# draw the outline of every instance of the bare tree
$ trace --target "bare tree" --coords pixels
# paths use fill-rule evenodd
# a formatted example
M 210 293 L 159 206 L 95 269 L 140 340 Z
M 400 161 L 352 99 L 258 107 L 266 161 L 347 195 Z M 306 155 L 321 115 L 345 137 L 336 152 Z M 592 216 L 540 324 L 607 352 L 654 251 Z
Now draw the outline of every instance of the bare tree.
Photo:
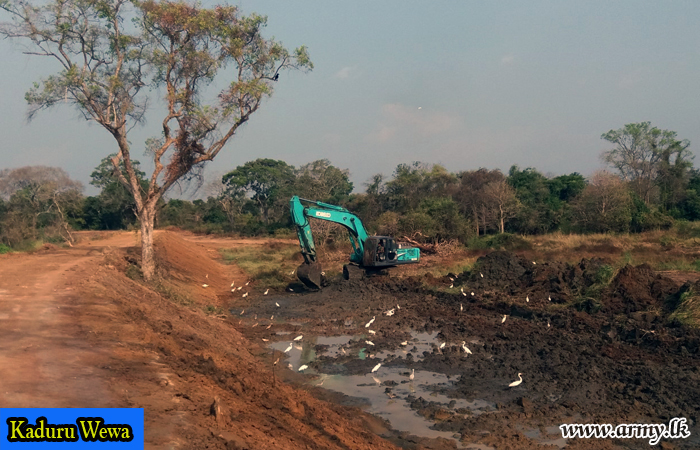
M 205 8 L 184 2 L 111 0 L 54 0 L 37 6 L 23 0 L 4 0 L 0 5 L 14 19 L 0 27 L 0 35 L 17 39 L 26 45 L 26 54 L 48 57 L 57 62 L 61 71 L 44 79 L 25 95 L 30 107 L 29 117 L 62 101 L 74 105 L 87 120 L 96 122 L 114 137 L 118 151 L 112 160 L 118 178 L 133 193 L 141 228 L 142 254 L 142 272 L 148 281 L 154 276 L 153 228 L 158 201 L 174 184 L 197 175 L 203 164 L 214 159 L 238 130 L 273 92 L 273 85 L 282 71 L 292 69 L 310 70 L 312 66 L 304 46 L 291 53 L 277 42 L 262 37 L 267 18 L 258 15 L 242 16 L 234 5 Z M 148 92 L 164 94 L 162 100 L 166 107 L 158 135 L 146 143 L 155 166 L 146 190 L 142 189 L 133 167 L 129 131 L 143 120 L 149 105 Z M 224 70 L 228 70 L 219 86 L 224 86 L 211 101 L 207 101 L 217 75 Z M 124 162 L 126 174 L 119 170 L 120 161 Z
M 598 171 L 589 179 L 589 183 L 584 190 L 573 203 L 574 223 L 583 231 L 607 232 L 612 231 L 626 231 L 629 227 L 629 223 L 631 219 L 631 202 L 630 193 L 626 184 L 619 176 L 606 171 Z
M 494 216 L 498 224 L 500 233 L 504 233 L 505 221 L 513 217 L 517 214 L 520 204 L 516 196 L 515 191 L 507 182 L 504 178 L 503 180 L 493 181 L 485 185 L 483 189 L 484 196 L 489 200 L 493 211 L 495 212 Z

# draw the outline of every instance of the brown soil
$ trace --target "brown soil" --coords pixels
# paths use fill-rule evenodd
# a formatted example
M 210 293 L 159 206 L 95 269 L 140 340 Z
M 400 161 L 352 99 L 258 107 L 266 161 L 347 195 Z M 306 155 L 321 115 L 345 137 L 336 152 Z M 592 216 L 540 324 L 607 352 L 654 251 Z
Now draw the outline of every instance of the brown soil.
M 433 421 L 436 429 L 454 433 L 463 443 L 479 443 L 499 449 L 544 448 L 523 431 L 569 422 L 627 423 L 668 421 L 672 417 L 687 417 L 694 439 L 665 442 L 664 448 L 696 448 L 700 415 L 700 332 L 667 321 L 669 299 L 680 294 L 682 281 L 662 276 L 643 266 L 622 268 L 607 286 L 597 280 L 605 259 L 585 259 L 576 264 L 553 262 L 538 264 L 510 253 L 494 252 L 479 259 L 475 270 L 450 279 L 374 277 L 347 281 L 334 277 L 321 292 L 301 292 L 298 283 L 290 287 L 297 292 L 273 292 L 263 296 L 264 286 L 248 285 L 249 297 L 230 294 L 230 284 L 248 281 L 239 269 L 219 263 L 216 248 L 235 242 L 161 231 L 156 239 L 162 279 L 153 288 L 138 280 L 129 266 L 139 265 L 133 232 L 94 236 L 71 249 L 46 249 L 31 255 L 7 255 L 0 258 L 0 407 L 145 407 L 147 448 L 296 449 L 333 449 L 454 448 L 454 441 L 424 439 L 392 431 L 384 421 L 362 413 L 345 398 L 306 383 L 315 377 L 287 371 L 283 355 L 263 347 L 261 339 L 276 341 L 280 331 L 303 331 L 306 335 L 365 334 L 365 323 L 375 315 L 374 351 L 389 350 L 384 366 L 440 372 L 450 376 L 454 383 L 435 386 L 436 391 L 457 399 L 483 399 L 497 406 L 494 412 L 475 416 L 455 411 L 428 398 L 403 398 L 421 415 Z M 375 362 L 352 357 L 359 348 L 351 348 L 348 356 L 322 357 L 309 364 L 320 373 L 368 374 Z M 426 352 L 420 360 L 399 350 L 411 331 L 436 331 L 447 347 Z M 606 449 L 649 448 L 644 440 L 569 440 L 567 448 Z M 506 387 L 522 371 L 524 382 L 515 389 Z M 468 341 L 473 355 L 460 352 L 460 342 Z M 396 308 L 394 316 L 383 312 Z

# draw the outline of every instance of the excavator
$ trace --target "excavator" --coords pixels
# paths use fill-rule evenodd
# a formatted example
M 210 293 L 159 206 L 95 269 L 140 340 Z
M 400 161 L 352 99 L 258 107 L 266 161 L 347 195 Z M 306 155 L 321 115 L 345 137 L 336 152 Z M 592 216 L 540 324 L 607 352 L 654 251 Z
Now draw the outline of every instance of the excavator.
M 321 289 L 322 285 L 321 281 L 322 269 L 318 259 L 310 225 L 309 218 L 328 221 L 340 224 L 348 230 L 353 251 L 350 255 L 350 263 L 343 266 L 343 275 L 345 280 L 363 273 L 370 274 L 382 271 L 384 269 L 400 265 L 418 263 L 420 258 L 420 252 L 419 248 L 404 247 L 396 242 L 393 237 L 385 236 L 369 236 L 360 219 L 345 208 L 321 202 L 304 199 L 295 196 L 290 200 L 291 216 L 295 225 L 300 244 L 302 254 L 305 261 L 296 271 L 298 279 L 308 287 L 314 289 Z

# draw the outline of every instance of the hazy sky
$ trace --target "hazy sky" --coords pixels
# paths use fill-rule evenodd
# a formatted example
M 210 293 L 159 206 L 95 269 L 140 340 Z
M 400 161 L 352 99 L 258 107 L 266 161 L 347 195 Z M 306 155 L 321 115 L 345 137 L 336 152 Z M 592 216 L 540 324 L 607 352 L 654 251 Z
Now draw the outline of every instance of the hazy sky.
M 343 2 L 274 0 L 267 1 L 238 0 L 244 13 L 256 12 L 270 16 L 265 35 L 282 41 L 288 48 L 307 45 L 316 68 L 310 73 L 283 73 L 272 96 L 206 170 L 211 177 L 259 157 L 282 159 L 295 166 L 326 157 L 336 166 L 349 169 L 357 191 L 375 172 L 390 175 L 397 164 L 418 161 L 442 164 L 452 171 L 486 168 L 506 171 L 513 164 L 555 174 L 578 172 L 588 175 L 601 166 L 598 154 L 608 147 L 599 135 L 630 122 L 650 121 L 657 127 L 677 131 L 680 139 L 690 139 L 693 152 L 700 143 L 700 1 L 529 1 L 525 2 L 443 1 L 367 1 Z M 17 45 L 0 40 L 0 168 L 37 164 L 60 166 L 87 185 L 90 173 L 103 157 L 117 149 L 111 135 L 96 125 L 87 123 L 65 106 L 41 113 L 32 123 L 26 123 L 24 94 L 34 81 L 58 69 L 52 60 L 22 55 Z M 141 149 L 146 138 L 158 133 L 157 117 L 131 134 L 134 157 L 145 162 Z

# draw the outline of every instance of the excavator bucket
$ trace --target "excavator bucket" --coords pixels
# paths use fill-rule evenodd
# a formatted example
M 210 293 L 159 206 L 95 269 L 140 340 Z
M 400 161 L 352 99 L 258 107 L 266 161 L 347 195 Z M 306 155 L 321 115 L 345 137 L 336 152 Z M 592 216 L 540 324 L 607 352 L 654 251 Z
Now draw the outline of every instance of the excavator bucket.
M 322 270 L 320 265 L 317 263 L 312 263 L 310 264 L 304 263 L 297 268 L 297 277 L 303 284 L 312 289 L 321 289 L 321 274 Z

